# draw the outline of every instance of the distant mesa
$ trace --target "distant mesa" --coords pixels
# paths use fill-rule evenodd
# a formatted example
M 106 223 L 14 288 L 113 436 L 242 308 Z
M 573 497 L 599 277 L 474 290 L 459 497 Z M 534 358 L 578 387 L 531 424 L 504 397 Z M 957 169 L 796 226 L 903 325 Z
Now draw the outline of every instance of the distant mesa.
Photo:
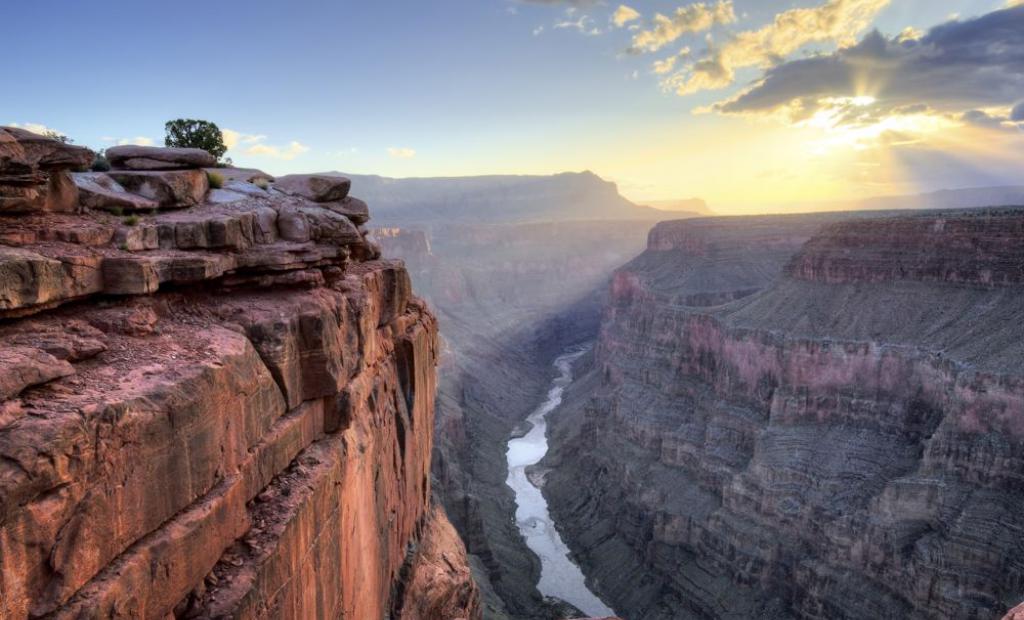
M 433 225 L 456 221 L 466 224 L 524 223 L 546 221 L 617 220 L 641 220 L 653 222 L 666 218 L 663 211 L 635 204 L 621 195 L 615 183 L 604 180 L 592 172 L 585 171 L 542 176 L 519 175 L 419 178 L 394 178 L 333 172 L 322 174 L 349 177 L 369 203 L 374 204 L 374 221 L 385 226 Z
M 663 211 L 678 212 L 687 212 L 702 215 L 714 215 L 715 213 L 702 198 L 690 198 L 688 199 L 662 200 L 644 201 L 647 206 Z
M 789 205 L 783 210 L 796 212 L 869 210 L 873 211 L 888 210 L 955 209 L 962 209 L 986 207 L 1024 206 L 1024 185 L 1020 186 L 1001 186 L 948 189 L 916 194 L 876 196 L 859 199 L 833 201 L 803 202 Z

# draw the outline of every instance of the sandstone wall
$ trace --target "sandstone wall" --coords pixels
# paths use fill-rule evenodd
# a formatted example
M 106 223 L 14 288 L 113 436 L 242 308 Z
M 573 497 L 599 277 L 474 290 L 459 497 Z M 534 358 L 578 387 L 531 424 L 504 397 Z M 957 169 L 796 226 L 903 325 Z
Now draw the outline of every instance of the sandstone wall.
M 590 373 L 577 386 L 557 418 L 546 494 L 572 548 L 616 608 L 630 618 L 994 618 L 1016 603 L 1024 590 L 1024 565 L 1021 561 L 1024 453 L 1024 298 L 1021 288 L 1022 211 L 985 211 L 830 222 L 790 259 L 752 247 L 740 253 L 766 262 L 784 275 L 735 301 L 722 304 L 685 304 L 694 289 L 656 276 L 673 249 L 652 249 L 616 275 Z M 690 266 L 712 276 L 732 277 L 713 262 L 693 261 Z M 688 248 L 715 245 L 695 230 Z M 734 234 L 742 236 L 743 218 L 736 219 Z
M 366 218 L 348 193 L 348 181 L 301 177 L 265 190 L 241 181 L 208 193 L 200 170 L 199 204 L 184 201 L 125 218 L 120 207 L 146 198 L 115 184 L 110 198 L 92 193 L 94 207 L 60 214 L 45 210 L 0 219 L 0 334 L 0 618 L 440 618 L 435 609 L 458 610 L 458 617 L 479 617 L 478 594 L 468 574 L 465 552 L 442 512 L 432 507 L 430 471 L 438 348 L 436 319 L 413 292 L 403 263 L 383 260 L 359 226 Z M 147 178 L 160 183 L 166 171 L 150 171 L 175 153 L 143 151 Z

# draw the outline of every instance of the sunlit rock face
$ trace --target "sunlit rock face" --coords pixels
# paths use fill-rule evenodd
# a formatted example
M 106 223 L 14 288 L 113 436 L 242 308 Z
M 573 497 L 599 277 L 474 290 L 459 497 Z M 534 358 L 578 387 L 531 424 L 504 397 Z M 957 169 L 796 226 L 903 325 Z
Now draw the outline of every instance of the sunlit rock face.
M 88 149 L 53 140 L 16 127 L 0 127 L 0 214 L 54 212 L 66 212 L 74 210 L 77 205 L 78 191 L 70 176 L 71 171 L 85 167 L 92 163 L 94 153 Z
M 554 414 L 546 495 L 568 543 L 611 604 L 628 618 L 993 618 L 1019 602 L 1024 586 L 1020 531 L 1024 524 L 1020 471 L 1024 471 L 1024 305 L 1024 211 L 987 209 L 886 216 L 801 216 L 699 220 L 660 225 L 652 234 L 649 251 L 616 273 L 590 369 L 565 397 L 566 405 Z M 805 244 L 793 233 L 808 225 Z
M 322 202 L 244 183 L 226 185 L 215 205 L 204 189 L 197 198 L 128 217 L 78 204 L 71 213 L 40 212 L 0 216 L 0 618 L 73 618 L 381 618 L 402 608 L 402 617 L 429 617 L 434 608 L 466 618 L 480 617 L 479 601 L 463 548 L 442 511 L 433 507 L 430 473 L 438 348 L 436 319 L 413 292 L 402 262 L 384 260 L 352 218 L 331 208 L 343 200 L 335 178 L 314 186 L 335 188 Z M 161 175 L 163 165 L 207 178 L 176 154 L 146 151 L 147 175 Z M 133 184 L 104 187 L 116 204 L 138 203 Z

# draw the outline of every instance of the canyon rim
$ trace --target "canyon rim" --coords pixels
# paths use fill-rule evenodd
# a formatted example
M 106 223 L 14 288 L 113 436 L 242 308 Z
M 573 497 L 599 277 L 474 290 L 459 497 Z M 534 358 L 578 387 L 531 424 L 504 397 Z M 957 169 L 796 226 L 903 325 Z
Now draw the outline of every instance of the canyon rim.
M 108 2 L 8 2 L 2 10 L 6 59 L 0 98 L 0 620 L 1024 620 L 1024 1 L 1014 0 L 388 0 Z

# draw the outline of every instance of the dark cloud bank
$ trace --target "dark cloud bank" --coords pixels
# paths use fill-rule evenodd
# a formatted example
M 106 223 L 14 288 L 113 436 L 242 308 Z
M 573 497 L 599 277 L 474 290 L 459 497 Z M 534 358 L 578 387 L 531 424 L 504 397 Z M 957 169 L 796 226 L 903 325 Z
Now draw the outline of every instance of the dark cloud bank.
M 996 11 L 974 19 L 948 22 L 933 28 L 919 39 L 888 38 L 877 31 L 872 32 L 856 45 L 833 53 L 784 63 L 768 70 L 761 81 L 735 98 L 717 105 L 716 110 L 726 113 L 748 113 L 767 112 L 798 99 L 812 112 L 816 101 L 824 97 L 867 95 L 875 97 L 878 106 L 893 110 L 903 107 L 923 104 L 944 112 L 968 112 L 978 107 L 1016 105 L 1010 115 L 1014 121 L 1024 121 L 1024 6 Z M 1002 120 L 974 115 L 964 120 L 987 122 Z

